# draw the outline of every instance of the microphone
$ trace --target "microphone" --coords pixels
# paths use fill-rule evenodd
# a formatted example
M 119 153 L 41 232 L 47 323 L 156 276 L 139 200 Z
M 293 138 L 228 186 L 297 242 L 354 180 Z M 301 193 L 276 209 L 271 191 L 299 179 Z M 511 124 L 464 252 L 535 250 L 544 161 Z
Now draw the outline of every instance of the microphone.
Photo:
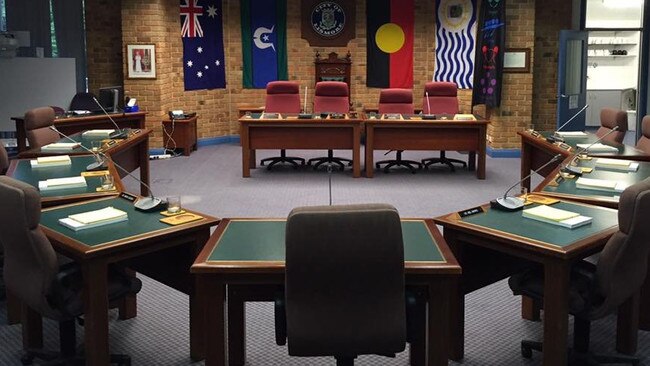
M 505 192 L 503 196 L 491 201 L 490 204 L 492 208 L 504 211 L 515 211 L 523 208 L 524 204 L 524 200 L 517 197 L 508 197 L 508 193 L 514 188 L 525 180 L 532 176 L 533 174 L 538 172 L 552 163 L 558 160 L 562 157 L 562 154 L 557 154 L 549 161 L 513 185 Z
M 308 88 L 309 87 L 305 86 L 304 105 L 304 107 L 302 113 L 299 113 L 298 118 L 301 119 L 311 119 L 313 114 L 307 113 L 307 96 Z
M 93 99 L 96 104 L 100 107 L 103 112 L 109 119 L 112 122 L 116 129 L 114 132 L 109 135 L 109 138 L 114 139 L 126 139 L 128 136 L 128 130 L 126 129 L 121 129 L 94 96 L 93 95 Z
M 572 174 L 578 176 L 582 176 L 582 168 L 578 167 L 571 166 L 577 157 L 584 152 L 588 152 L 588 149 L 597 143 L 601 141 L 606 137 L 619 129 L 619 126 L 615 126 L 613 129 L 586 147 L 578 149 L 574 154 L 573 158 L 566 164 L 561 168 L 561 171 L 567 173 Z
M 431 114 L 431 109 L 430 104 L 428 91 L 425 91 L 425 93 L 427 104 L 427 112 L 429 113 L 423 114 L 422 118 L 425 120 L 435 120 L 436 118 L 435 114 Z
M 127 175 L 131 177 L 146 187 L 149 191 L 149 196 L 136 198 L 133 203 L 136 210 L 147 212 L 161 211 L 167 208 L 167 201 L 153 195 L 153 191 L 150 186 L 129 172 L 124 168 L 118 164 L 109 156 L 100 151 L 101 152 L 94 152 L 81 144 L 82 149 L 86 150 L 94 156 L 97 161 L 88 165 L 85 169 L 92 170 L 106 169 L 106 161 L 109 160 L 119 169 Z M 58 134 L 71 141 L 77 143 L 75 140 L 59 131 L 55 126 L 50 126 L 50 129 L 58 133 Z
M 562 125 L 554 131 L 553 135 L 550 136 L 546 138 L 547 141 L 552 143 L 557 141 L 562 142 L 566 141 L 560 136 L 556 133 L 559 131 L 567 125 L 576 118 L 584 111 L 590 106 L 587 103 L 584 107 L 577 112 Z

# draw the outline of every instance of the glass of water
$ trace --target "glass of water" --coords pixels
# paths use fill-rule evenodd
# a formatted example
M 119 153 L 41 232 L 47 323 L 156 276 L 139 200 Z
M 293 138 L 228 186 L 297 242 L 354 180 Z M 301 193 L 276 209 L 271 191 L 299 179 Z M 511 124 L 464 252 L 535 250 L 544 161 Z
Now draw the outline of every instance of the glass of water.
M 180 196 L 171 196 L 167 197 L 168 205 L 167 211 L 170 213 L 180 213 L 182 209 Z
M 101 186 L 102 190 L 107 191 L 113 190 L 115 189 L 114 184 L 114 180 L 113 176 L 109 174 L 106 174 L 102 176 L 101 181 Z

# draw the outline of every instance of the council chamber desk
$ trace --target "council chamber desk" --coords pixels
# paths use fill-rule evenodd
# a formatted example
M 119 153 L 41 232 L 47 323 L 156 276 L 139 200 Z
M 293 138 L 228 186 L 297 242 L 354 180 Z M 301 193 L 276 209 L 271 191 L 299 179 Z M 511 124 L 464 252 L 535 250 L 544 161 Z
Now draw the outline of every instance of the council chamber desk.
M 352 150 L 353 172 L 353 177 L 360 177 L 360 146 L 362 119 L 354 115 L 345 114 L 343 118 L 332 118 L 328 115 L 325 119 L 317 115 L 313 118 L 307 119 L 298 119 L 297 115 L 278 114 L 278 118 L 265 118 L 264 113 L 252 113 L 239 119 L 242 150 L 242 177 L 250 177 L 250 169 L 256 167 L 256 149 L 315 149 L 319 150 L 340 149 Z
M 469 151 L 469 158 L 468 165 L 470 170 L 476 170 L 477 179 L 486 179 L 486 132 L 489 121 L 478 117 L 474 120 L 455 120 L 453 115 L 439 115 L 436 120 L 423 120 L 421 116 L 402 116 L 398 119 L 370 118 L 365 120 L 366 135 L 365 158 L 366 177 L 373 177 L 374 172 L 373 155 L 374 150 L 434 150 Z M 478 154 L 478 168 L 476 168 L 476 158 Z
M 245 365 L 245 321 L 244 305 L 245 301 L 274 301 L 273 293 L 284 286 L 285 256 L 285 231 L 286 221 L 282 219 L 223 219 L 192 267 L 192 272 L 196 275 L 200 291 L 206 294 L 200 297 L 207 304 L 202 308 L 207 312 L 204 348 L 207 366 L 225 366 L 227 357 L 230 365 Z M 411 365 L 448 365 L 448 315 L 450 294 L 461 270 L 432 220 L 428 219 L 402 219 L 402 228 L 404 243 L 405 277 L 407 286 L 422 294 L 429 304 L 419 309 L 418 323 L 423 326 L 416 332 L 418 341 L 411 345 Z
M 535 263 L 544 266 L 543 366 L 561 366 L 567 364 L 567 352 L 569 281 L 571 263 L 600 251 L 608 240 L 618 229 L 617 211 L 612 209 L 562 201 L 552 206 L 594 218 L 591 224 L 570 230 L 522 217 L 522 211 L 507 212 L 494 210 L 487 205 L 482 206 L 483 212 L 462 218 L 457 212 L 435 218 L 435 222 L 444 228 L 444 238 L 463 269 L 460 284 L 452 298 L 451 323 L 451 359 L 458 361 L 464 356 L 464 298 L 466 294 L 501 280 Z M 619 307 L 617 349 L 624 353 L 634 353 L 636 349 L 637 325 L 635 316 L 637 303 L 633 298 Z
M 64 134 L 69 135 L 86 130 L 95 129 L 110 129 L 115 128 L 109 117 L 104 114 L 94 114 L 93 115 L 66 117 L 57 117 L 54 121 L 54 126 Z M 110 117 L 122 128 L 144 129 L 146 112 L 135 112 L 131 113 L 110 113 Z M 10 118 L 15 121 L 18 153 L 22 152 L 28 149 L 26 142 L 26 132 L 24 120 L 24 116 Z
M 146 213 L 135 210 L 131 202 L 121 197 L 113 197 L 45 209 L 42 213 L 40 225 L 56 251 L 76 261 L 82 267 L 84 310 L 84 346 L 87 365 L 107 365 L 109 360 L 108 325 L 107 269 L 110 264 L 118 264 L 141 273 L 179 291 L 189 295 L 191 355 L 196 358 L 193 346 L 202 340 L 204 322 L 202 316 L 204 303 L 198 299 L 194 279 L 188 270 L 210 236 L 210 227 L 217 225 L 218 220 L 207 215 L 199 214 L 202 218 L 197 221 L 171 226 L 160 221 L 164 216 L 157 212 Z M 104 208 L 108 205 L 128 213 L 128 221 L 121 222 L 75 232 L 59 224 L 58 220 L 69 215 Z M 41 317 L 28 308 L 23 327 L 24 345 L 39 348 L 42 344 Z M 136 315 L 135 296 L 126 299 L 120 310 L 120 318 L 125 319 Z
M 116 163 L 130 173 L 139 168 L 140 170 L 140 180 L 145 183 L 140 185 L 140 191 L 142 195 L 149 195 L 149 190 L 146 186 L 150 186 L 149 155 L 149 136 L 152 130 L 146 129 L 134 129 L 129 132 L 128 138 L 124 139 L 106 140 L 102 151 L 109 156 Z M 38 148 L 24 151 L 19 154 L 19 158 L 33 158 L 41 156 L 66 155 L 74 156 L 79 155 L 86 155 L 90 152 L 80 147 L 70 150 L 54 150 Z M 87 149 L 92 149 L 92 141 L 102 140 L 102 138 L 94 137 L 85 137 L 80 133 L 76 133 L 68 136 L 73 140 L 79 143 Z M 66 138 L 62 138 L 58 142 L 66 143 L 71 141 Z M 126 176 L 125 172 L 118 168 L 120 177 Z

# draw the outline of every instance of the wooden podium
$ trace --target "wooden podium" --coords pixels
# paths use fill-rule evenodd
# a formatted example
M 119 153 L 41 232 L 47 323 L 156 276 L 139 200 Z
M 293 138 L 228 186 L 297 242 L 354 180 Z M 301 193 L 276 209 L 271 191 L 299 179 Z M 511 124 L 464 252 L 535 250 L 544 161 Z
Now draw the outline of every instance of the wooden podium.
M 197 150 L 197 115 L 186 119 L 176 119 L 172 120 L 168 119 L 162 121 L 163 129 L 163 143 L 165 148 L 169 148 L 170 138 L 173 139 L 176 144 L 176 148 L 183 149 L 183 156 L 189 156 L 193 150 Z

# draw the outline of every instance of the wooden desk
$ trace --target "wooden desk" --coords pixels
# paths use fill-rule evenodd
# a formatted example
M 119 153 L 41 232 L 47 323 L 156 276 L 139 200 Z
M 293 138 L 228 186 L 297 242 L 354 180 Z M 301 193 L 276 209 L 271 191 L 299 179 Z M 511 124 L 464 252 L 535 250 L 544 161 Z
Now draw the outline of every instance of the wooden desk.
M 95 129 L 105 129 L 114 128 L 114 126 L 108 117 L 103 114 L 95 114 L 87 116 L 59 117 L 54 120 L 54 126 L 63 133 L 69 135 L 86 130 Z M 145 129 L 145 120 L 146 112 L 135 112 L 133 113 L 110 113 L 111 118 L 122 128 Z M 26 132 L 24 120 L 24 116 L 10 118 L 15 122 L 16 129 L 17 145 L 19 153 L 27 150 L 26 137 Z
M 159 221 L 163 216 L 158 213 L 144 213 L 135 210 L 129 201 L 116 197 L 56 207 L 43 210 L 40 226 L 56 250 L 79 263 L 82 267 L 85 328 L 84 335 L 86 365 L 107 365 L 109 358 L 108 329 L 107 268 L 110 264 L 117 263 L 143 274 L 189 295 L 190 301 L 190 322 L 191 356 L 196 357 L 194 347 L 202 341 L 204 319 L 196 314 L 203 314 L 201 307 L 204 303 L 198 299 L 194 280 L 189 271 L 191 264 L 210 236 L 210 227 L 216 225 L 218 220 L 207 215 L 201 220 L 176 226 L 170 226 Z M 102 208 L 112 206 L 128 213 L 129 221 L 76 232 L 58 224 L 58 219 L 73 214 Z M 28 308 L 22 333 L 27 346 L 42 346 L 41 318 Z M 135 296 L 125 301 L 132 309 L 121 314 L 122 319 L 135 316 Z
M 464 356 L 464 298 L 466 294 L 507 277 L 534 263 L 543 264 L 545 276 L 544 307 L 543 366 L 561 366 L 567 364 L 568 302 L 570 266 L 572 262 L 593 254 L 601 250 L 607 241 L 618 229 L 617 210 L 561 201 L 553 206 L 593 217 L 592 224 L 571 230 L 556 228 L 550 224 L 523 218 L 520 211 L 506 212 L 490 209 L 488 204 L 481 207 L 486 211 L 461 219 L 456 212 L 435 219 L 436 223 L 443 226 L 445 239 L 463 269 L 460 285 L 452 297 L 452 338 L 451 359 L 458 361 Z M 634 315 L 638 299 L 631 299 L 619 308 L 618 321 L 617 350 L 624 353 L 635 353 L 637 326 Z
M 239 119 L 242 150 L 242 177 L 250 177 L 250 169 L 256 167 L 256 149 L 316 149 L 320 150 L 339 149 L 345 149 L 352 150 L 353 170 L 353 177 L 360 177 L 361 173 L 360 162 L 360 142 L 362 119 L 358 118 L 350 118 L 347 114 L 345 119 L 322 119 L 318 118 L 306 119 L 299 119 L 295 116 L 290 116 L 286 118 L 272 119 L 261 119 L 262 114 L 253 113 L 250 118 L 244 117 Z
M 536 170 L 549 161 L 557 154 L 562 154 L 565 158 L 574 154 L 577 148 L 577 144 L 592 143 L 599 139 L 593 134 L 588 134 L 588 136 L 583 138 L 566 138 L 565 144 L 570 147 L 570 150 L 564 149 L 557 144 L 548 142 L 545 138 L 553 134 L 550 132 L 541 132 L 539 137 L 534 136 L 530 131 L 518 131 L 521 138 L 521 171 L 520 175 L 522 179 L 528 175 L 532 171 Z M 601 143 L 615 147 L 619 150 L 615 152 L 589 153 L 590 156 L 624 159 L 628 159 L 638 161 L 650 161 L 650 155 L 647 155 L 642 151 L 626 145 L 608 142 Z M 539 172 L 543 177 L 547 177 L 561 162 L 551 164 Z M 530 190 L 530 179 L 526 179 L 521 185 Z
M 192 273 L 196 274 L 200 290 L 206 293 L 201 298 L 205 301 L 206 321 L 205 348 L 206 366 L 224 366 L 227 355 L 231 365 L 245 365 L 244 301 L 273 301 L 273 292 L 284 285 L 284 242 L 285 219 L 223 219 L 192 267 Z M 403 219 L 402 224 L 404 239 L 406 284 L 422 291 L 429 300 L 426 308 L 420 309 L 422 317 L 418 323 L 423 325 L 411 349 L 411 365 L 448 365 L 448 304 L 449 294 L 461 270 L 432 220 L 428 219 Z M 229 340 L 226 344 L 226 323 Z M 260 244 L 265 250 L 255 250 Z M 243 233 L 243 238 L 232 233 Z M 227 319 L 224 310 L 227 305 Z
M 365 120 L 366 135 L 365 158 L 366 177 L 370 178 L 374 175 L 373 150 L 438 150 L 469 151 L 469 170 L 476 170 L 478 179 L 486 179 L 486 133 L 488 121 L 479 118 L 475 121 L 455 121 L 451 115 L 447 120 L 438 119 L 434 120 L 423 120 L 416 116 L 406 120 L 370 119 Z M 476 156 L 478 152 L 478 169 L 476 169 Z
M 163 143 L 166 148 L 179 148 L 183 149 L 183 155 L 190 156 L 191 152 L 197 150 L 197 124 L 198 116 L 194 116 L 186 119 L 162 120 L 163 132 Z M 172 140 L 176 143 L 172 146 L 169 146 L 170 140 Z
M 149 129 L 136 129 L 131 131 L 127 139 L 117 140 L 102 151 L 106 154 L 116 163 L 129 172 L 140 169 L 140 180 L 150 186 L 149 157 L 149 142 L 148 137 L 151 132 Z M 76 156 L 77 155 L 87 155 L 88 151 L 78 148 L 71 151 L 51 150 L 44 150 L 39 148 L 24 151 L 18 155 L 21 158 L 33 158 L 41 156 L 64 155 Z M 69 136 L 89 149 L 92 147 L 92 142 L 102 138 L 84 138 L 80 132 Z M 143 196 L 149 195 L 149 189 L 142 183 L 140 191 Z M 118 168 L 118 169 L 121 178 L 127 174 Z M 71 142 L 67 139 L 63 138 L 58 142 Z

